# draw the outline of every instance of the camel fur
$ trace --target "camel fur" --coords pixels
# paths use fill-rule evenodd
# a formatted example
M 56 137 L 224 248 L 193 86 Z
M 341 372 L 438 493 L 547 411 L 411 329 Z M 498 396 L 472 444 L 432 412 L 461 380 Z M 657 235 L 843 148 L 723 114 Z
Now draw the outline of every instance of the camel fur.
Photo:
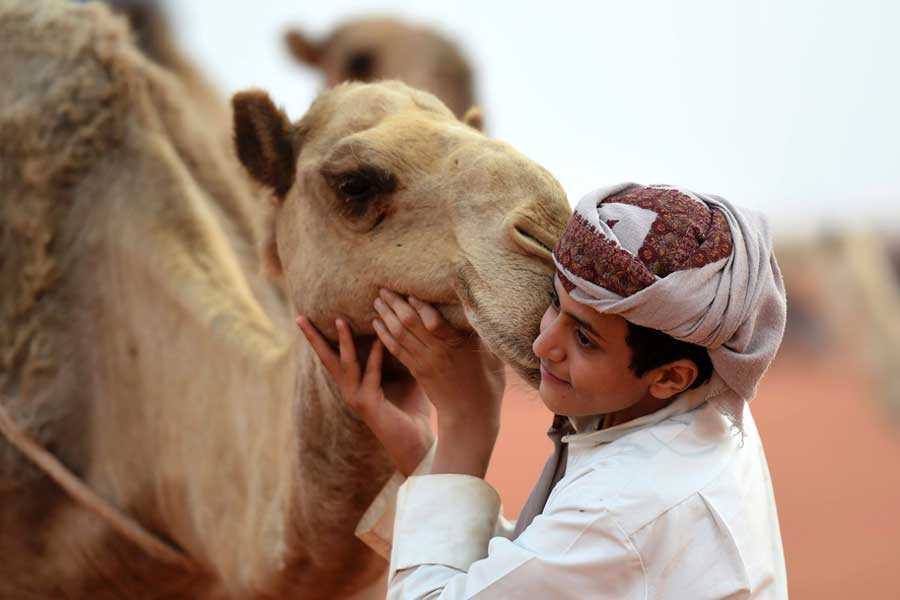
M 224 148 L 181 81 L 137 50 L 124 23 L 100 5 L 28 0 L 0 0 L 0 236 L 0 403 L 24 434 L 47 450 L 92 492 L 179 554 L 186 562 L 159 560 L 64 491 L 0 437 L 0 598 L 345 598 L 376 588 L 387 565 L 352 535 L 359 517 L 392 470 L 386 455 L 363 423 L 345 409 L 327 375 L 292 325 L 292 314 L 304 312 L 328 334 L 337 315 L 349 319 L 364 346 L 371 339 L 372 299 L 382 285 L 434 302 L 456 326 L 473 329 L 494 352 L 533 382 L 538 374 L 530 345 L 550 292 L 550 249 L 570 216 L 560 185 L 548 173 L 512 149 L 457 120 L 435 97 L 397 83 L 341 85 L 320 97 L 302 119 L 291 123 L 261 91 L 242 93 L 233 100 L 238 153 Z M 258 249 L 267 241 L 284 279 L 274 284 L 261 273 Z M 384 374 L 390 384 L 408 383 L 408 375 L 395 365 Z M 245 176 L 236 153 L 256 181 Z
M 299 27 L 290 28 L 284 37 L 288 48 L 297 61 L 317 69 L 323 74 L 326 86 L 331 87 L 345 81 L 362 81 L 369 82 L 386 79 L 398 79 L 414 87 L 431 92 L 443 101 L 461 119 L 476 102 L 474 70 L 457 44 L 433 29 L 388 17 L 368 17 L 342 22 L 328 34 L 319 38 L 312 36 Z

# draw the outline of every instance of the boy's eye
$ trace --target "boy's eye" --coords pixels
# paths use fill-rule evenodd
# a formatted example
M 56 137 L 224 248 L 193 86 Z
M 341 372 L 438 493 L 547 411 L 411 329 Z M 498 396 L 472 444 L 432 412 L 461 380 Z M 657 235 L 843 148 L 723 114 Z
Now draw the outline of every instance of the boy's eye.
M 550 302 L 552 307 L 556 309 L 560 308 L 560 303 L 558 295 L 555 289 L 551 289 L 550 296 Z
M 583 347 L 594 347 L 590 339 L 581 329 L 575 329 L 575 337 L 578 344 Z

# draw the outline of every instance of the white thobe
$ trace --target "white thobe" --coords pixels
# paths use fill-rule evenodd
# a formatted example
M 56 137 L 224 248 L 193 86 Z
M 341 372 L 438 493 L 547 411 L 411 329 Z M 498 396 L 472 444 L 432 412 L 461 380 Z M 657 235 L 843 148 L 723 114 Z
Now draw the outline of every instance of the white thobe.
M 388 599 L 512 599 L 516 598 L 595 599 L 787 599 L 785 566 L 772 485 L 759 436 L 748 407 L 745 411 L 742 436 L 713 405 L 697 402 L 698 395 L 687 393 L 661 411 L 609 429 L 565 436 L 569 446 L 566 473 L 554 488 L 543 511 L 517 539 L 509 539 L 513 527 L 500 516 L 500 499 L 494 489 L 482 479 L 463 475 L 421 475 L 390 481 L 359 524 L 358 535 L 378 551 L 390 554 Z M 428 460 L 419 469 L 427 473 Z

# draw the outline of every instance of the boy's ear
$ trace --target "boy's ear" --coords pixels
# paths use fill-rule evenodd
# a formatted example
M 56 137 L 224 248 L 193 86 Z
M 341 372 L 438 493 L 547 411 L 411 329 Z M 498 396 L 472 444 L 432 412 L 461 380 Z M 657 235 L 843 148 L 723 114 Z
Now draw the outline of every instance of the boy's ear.
M 462 119 L 464 123 L 477 130 L 483 133 L 484 119 L 481 109 L 477 106 L 472 106 L 467 110 Z
M 285 41 L 291 54 L 301 62 L 305 63 L 312 66 L 319 66 L 322 58 L 322 48 L 320 44 L 310 39 L 305 33 L 298 29 L 291 29 L 285 33 Z
M 664 400 L 671 398 L 689 388 L 697 378 L 699 371 L 694 361 L 687 359 L 679 359 L 653 369 L 650 373 L 652 380 L 649 390 L 650 394 L 657 399 Z
M 295 176 L 296 151 L 293 139 L 293 129 L 285 113 L 276 107 L 266 92 L 259 90 L 249 90 L 235 94 L 232 100 L 234 131 L 234 138 L 238 157 L 243 165 L 254 179 L 272 190 L 279 199 L 284 197 L 293 184 Z

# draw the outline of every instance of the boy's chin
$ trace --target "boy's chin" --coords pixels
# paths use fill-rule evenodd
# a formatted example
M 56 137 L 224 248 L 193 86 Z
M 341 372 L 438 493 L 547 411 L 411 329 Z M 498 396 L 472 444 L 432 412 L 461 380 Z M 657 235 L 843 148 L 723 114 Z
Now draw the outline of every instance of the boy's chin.
M 559 415 L 568 416 L 572 408 L 566 397 L 557 390 L 552 384 L 542 381 L 538 389 L 541 400 L 546 408 L 555 414 Z
M 553 384 L 542 381 L 538 391 L 544 406 L 550 411 L 557 415 L 569 417 L 591 417 L 621 410 L 621 407 L 616 405 L 610 406 L 600 402 L 585 404 L 583 397 L 580 403 L 573 393 L 563 393 Z

